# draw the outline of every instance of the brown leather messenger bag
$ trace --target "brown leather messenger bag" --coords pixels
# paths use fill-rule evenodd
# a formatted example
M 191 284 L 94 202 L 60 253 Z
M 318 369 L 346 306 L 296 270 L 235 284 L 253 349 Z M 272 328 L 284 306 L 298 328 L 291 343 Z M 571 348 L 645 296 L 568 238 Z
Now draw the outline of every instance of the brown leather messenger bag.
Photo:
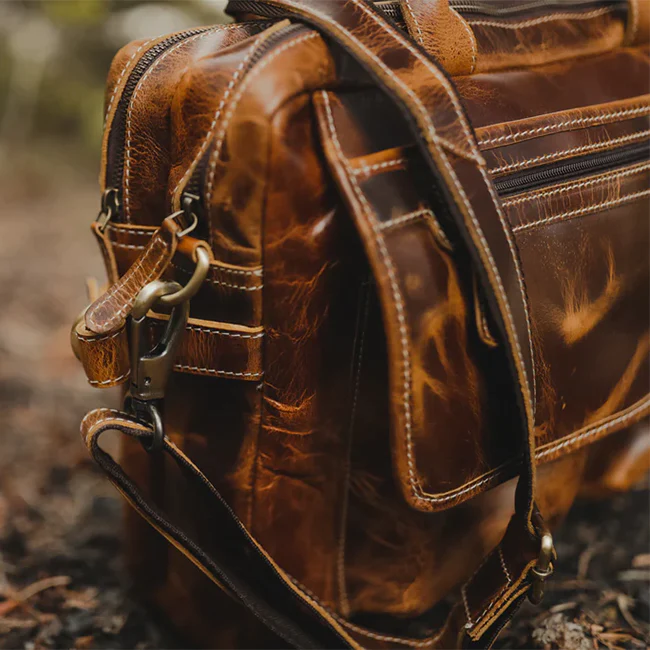
M 489 647 L 526 598 L 539 603 L 556 558 L 551 533 L 579 492 L 601 494 L 630 487 L 648 469 L 647 434 L 638 423 L 648 414 L 650 3 L 643 0 L 534 0 L 530 2 L 439 0 L 231 0 L 227 8 L 236 23 L 192 30 L 128 45 L 117 55 L 109 74 L 101 179 L 102 209 L 93 229 L 106 263 L 110 286 L 86 309 L 73 328 L 72 344 L 93 386 L 126 385 L 124 410 L 97 409 L 82 421 L 82 435 L 93 457 L 134 509 L 127 520 L 127 559 L 139 593 L 195 641 L 207 647 L 394 648 Z M 98 442 L 107 430 L 126 434 L 119 464 Z

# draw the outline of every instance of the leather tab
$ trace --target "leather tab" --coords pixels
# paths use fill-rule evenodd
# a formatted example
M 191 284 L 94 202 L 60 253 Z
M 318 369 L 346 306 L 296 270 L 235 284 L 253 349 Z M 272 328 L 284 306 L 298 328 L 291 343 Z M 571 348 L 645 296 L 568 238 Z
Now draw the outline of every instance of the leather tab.
M 160 277 L 167 267 L 176 252 L 177 238 L 180 228 L 173 217 L 168 217 L 152 238 L 135 264 L 96 301 L 86 310 L 85 321 L 86 327 L 92 332 L 100 334 L 116 331 L 123 326 L 137 296 L 144 286 Z
M 189 319 L 174 365 L 174 370 L 178 372 L 245 381 L 258 381 L 262 376 L 262 347 L 264 332 L 260 329 L 193 319 Z M 102 335 L 89 331 L 81 321 L 74 332 L 78 345 L 79 355 L 90 384 L 97 388 L 107 388 L 125 383 L 130 375 L 130 364 L 129 345 L 126 325 L 122 325 L 117 331 Z M 151 314 L 151 318 L 147 319 L 147 336 L 152 348 L 159 339 L 168 319 L 166 315 Z
M 73 333 L 78 342 L 78 353 L 89 383 L 95 388 L 109 388 L 124 383 L 128 380 L 130 373 L 129 347 L 126 329 L 124 325 L 116 331 L 106 334 L 98 335 L 87 329 L 83 322 L 79 322 Z
M 431 55 L 436 58 L 450 75 L 472 74 L 476 66 L 477 56 L 477 43 L 471 28 L 467 23 L 454 9 L 450 8 L 448 0 L 402 0 L 402 11 L 411 36 Z

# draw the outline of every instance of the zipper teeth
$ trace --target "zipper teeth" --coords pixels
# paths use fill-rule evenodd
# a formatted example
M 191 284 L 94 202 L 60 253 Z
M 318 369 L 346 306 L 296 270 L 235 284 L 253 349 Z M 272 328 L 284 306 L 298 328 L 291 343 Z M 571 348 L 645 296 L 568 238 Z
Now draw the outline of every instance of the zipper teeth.
M 549 185 L 558 180 L 570 180 L 576 176 L 589 172 L 609 171 L 614 167 L 626 165 L 641 161 L 650 157 L 650 142 L 644 142 L 638 145 L 621 148 L 606 154 L 591 155 L 576 160 L 547 167 L 534 172 L 494 181 L 495 188 L 500 195 L 505 196 L 539 188 Z
M 271 35 L 258 47 L 249 60 L 239 79 L 243 80 L 247 73 L 273 48 L 292 34 L 306 31 L 306 28 L 301 24 L 291 24 L 277 31 Z M 181 197 L 186 194 L 190 194 L 201 197 L 199 201 L 203 202 L 203 188 L 205 177 L 205 172 L 210 158 L 213 152 L 214 143 L 211 142 L 195 169 L 192 175 L 180 193 Z
M 492 6 L 486 2 L 474 2 L 470 0 L 450 0 L 450 4 L 456 11 L 466 14 L 483 14 L 493 16 L 501 16 L 506 17 L 531 11 L 546 9 L 561 8 L 564 10 L 577 9 L 594 6 L 602 6 L 623 4 L 623 0 L 572 0 L 568 2 L 565 0 L 531 0 L 530 2 L 520 1 L 510 5 L 496 6 Z
M 564 0 L 531 0 L 527 2 L 523 0 L 501 6 L 493 6 L 488 1 L 472 0 L 450 0 L 450 6 L 461 14 L 477 14 L 498 17 L 507 17 L 531 11 L 553 8 L 572 9 L 579 9 L 592 6 L 603 6 L 624 4 L 626 0 Z M 235 11 L 246 12 L 268 16 L 278 17 L 286 15 L 286 11 L 275 7 L 266 5 L 256 0 L 231 0 L 231 9 Z M 403 21 L 403 14 L 400 2 L 396 0 L 377 0 L 376 6 L 394 20 Z
M 116 163 L 106 172 L 106 188 L 116 188 L 121 194 L 121 180 L 124 168 L 124 140 L 126 132 L 126 123 L 125 119 L 130 101 L 139 81 L 153 63 L 167 50 L 174 45 L 195 35 L 208 31 L 214 27 L 204 27 L 185 31 L 171 36 L 153 46 L 144 53 L 130 74 L 119 100 L 116 111 L 117 123 L 114 119 L 108 139 L 110 145 L 117 138 L 117 151 L 110 155 Z

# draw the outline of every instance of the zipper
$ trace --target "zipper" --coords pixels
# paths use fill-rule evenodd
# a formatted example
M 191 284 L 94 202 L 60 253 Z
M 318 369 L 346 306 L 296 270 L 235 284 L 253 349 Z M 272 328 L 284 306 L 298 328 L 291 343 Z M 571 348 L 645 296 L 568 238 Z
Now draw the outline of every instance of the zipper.
M 481 15 L 506 18 L 523 14 L 557 8 L 561 8 L 563 11 L 578 10 L 595 7 L 625 5 L 628 0 L 531 0 L 505 1 L 501 3 L 495 3 L 488 0 L 450 0 L 450 6 L 459 13 L 465 15 Z M 258 0 L 230 0 L 228 10 L 232 13 L 249 13 L 269 17 L 286 17 L 286 10 L 272 6 Z M 404 20 L 400 0 L 376 0 L 375 5 L 394 21 L 403 24 Z
M 608 152 L 591 154 L 548 165 L 531 172 L 523 172 L 497 179 L 493 181 L 498 194 L 503 197 L 538 189 L 561 182 L 572 180 L 579 177 L 611 171 L 619 167 L 626 167 L 650 159 L 650 141 L 619 148 Z
M 188 215 L 195 216 L 201 223 L 204 210 L 204 188 L 206 172 L 213 150 L 214 143 L 211 143 L 197 164 L 190 178 L 181 192 L 180 199 L 181 209 Z M 279 29 L 267 37 L 258 47 L 249 59 L 241 74 L 240 79 L 244 79 L 246 74 L 271 50 L 281 43 L 296 35 L 309 32 L 307 28 L 301 24 L 295 23 Z
M 108 221 L 113 220 L 118 216 L 121 208 L 121 193 L 122 179 L 125 163 L 124 158 L 127 114 L 130 102 L 139 81 L 151 66 L 163 53 L 176 44 L 193 36 L 207 31 L 215 27 L 211 26 L 192 29 L 175 34 L 159 42 L 144 53 L 130 74 L 119 100 L 107 140 L 107 157 L 105 181 L 105 190 L 102 196 L 101 209 L 98 218 L 99 226 L 103 229 Z

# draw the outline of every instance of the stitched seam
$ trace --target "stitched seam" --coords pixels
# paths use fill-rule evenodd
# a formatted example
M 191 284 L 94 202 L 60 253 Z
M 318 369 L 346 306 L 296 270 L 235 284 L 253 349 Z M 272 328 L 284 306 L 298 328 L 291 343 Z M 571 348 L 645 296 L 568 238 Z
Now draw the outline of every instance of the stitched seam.
M 479 145 L 486 145 L 512 141 L 532 135 L 561 131 L 564 127 L 580 125 L 580 126 L 604 123 L 618 119 L 637 115 L 650 113 L 650 105 L 644 105 L 626 109 L 621 109 L 611 112 L 606 112 L 596 115 L 571 119 L 540 127 L 513 132 L 508 134 L 496 137 L 480 139 L 478 141 Z
M 407 160 L 408 159 L 404 158 L 397 159 L 381 163 L 371 165 L 367 165 L 357 169 L 354 169 L 353 172 L 355 175 L 359 175 L 363 174 L 369 176 L 372 172 L 394 168 L 394 167 L 398 168 L 407 164 Z
M 150 230 L 138 229 L 119 224 L 110 223 L 106 225 L 109 229 L 117 232 L 121 232 L 125 234 L 134 234 L 139 235 L 150 236 L 155 233 L 158 228 L 152 225 Z
M 152 239 L 150 250 L 142 256 L 139 260 L 130 270 L 132 276 L 148 259 L 153 252 L 155 245 L 161 243 L 160 237 L 157 239 Z M 117 297 L 124 288 L 123 284 L 112 285 L 117 289 L 113 292 L 110 291 L 106 293 L 101 301 L 97 304 L 93 310 L 95 312 L 106 304 L 107 301 Z M 105 322 L 105 325 L 111 324 L 120 318 L 125 310 L 129 308 L 129 304 L 131 301 L 130 299 L 126 304 Z M 143 283 L 144 286 L 158 270 L 165 257 L 161 256 L 153 267 Z
M 251 49 L 235 71 L 228 85 L 220 103 L 214 115 L 213 119 L 206 135 L 199 150 L 192 163 L 188 168 L 183 176 L 174 188 L 173 195 L 175 196 L 182 185 L 184 185 L 205 152 L 208 146 L 214 130 L 227 100 L 244 68 L 256 50 L 258 43 L 262 40 L 263 36 L 259 36 L 251 46 Z
M 264 372 L 238 372 L 221 370 L 217 369 L 194 366 L 179 364 L 175 364 L 174 367 L 177 370 L 189 370 L 199 372 L 206 372 L 211 374 L 242 377 L 251 377 L 258 378 L 262 376 Z
M 553 190 L 536 193 L 532 193 L 522 197 L 503 200 L 504 207 L 510 207 L 534 200 L 551 197 L 568 192 L 575 189 L 582 188 L 582 189 L 596 185 L 603 184 L 609 181 L 633 175 L 650 169 L 650 162 L 646 162 L 622 172 L 611 172 L 590 180 L 577 182 L 566 185 Z
M 409 222 L 419 220 L 430 221 L 435 231 L 435 233 L 440 239 L 442 243 L 447 249 L 451 250 L 452 246 L 433 213 L 430 209 L 422 209 L 379 223 L 380 230 L 389 230 Z
M 116 332 L 116 333 L 98 338 L 88 337 L 82 336 L 77 332 L 75 330 L 75 335 L 80 342 L 90 344 L 110 340 L 120 335 L 124 331 L 121 329 Z
M 93 385 L 104 385 L 111 384 L 126 378 L 130 375 L 130 370 L 123 375 L 108 380 L 102 381 L 95 380 L 89 379 L 89 383 Z
M 471 616 L 471 612 L 469 606 L 466 592 L 467 582 L 461 589 L 461 594 L 465 612 L 467 622 L 465 628 L 471 628 L 473 625 Z
M 612 145 L 644 138 L 650 134 L 650 130 L 645 130 L 636 133 L 582 146 L 531 158 L 504 165 L 490 170 L 492 174 L 497 174 L 531 166 L 537 163 L 553 160 L 574 154 L 606 148 Z
M 496 602 L 505 594 L 508 588 L 507 584 L 500 589 L 492 600 L 488 604 L 473 622 L 469 621 L 465 628 L 469 629 L 475 627 L 479 623 L 480 623 L 485 616 L 489 611 L 494 604 Z
M 241 100 L 243 94 L 250 84 L 252 80 L 274 60 L 281 54 L 303 42 L 318 37 L 318 33 L 310 33 L 283 45 L 266 57 L 250 71 L 243 80 L 236 94 L 231 101 L 222 126 L 218 134 L 215 149 L 211 155 L 210 166 L 206 195 L 206 204 L 208 208 L 211 204 L 214 180 L 216 172 L 216 168 L 230 123 L 236 108 Z
M 405 0 L 407 6 L 409 10 L 418 34 L 418 39 L 421 45 L 424 46 L 424 38 L 418 19 L 417 15 L 413 9 L 411 5 L 410 0 Z
M 622 204 L 650 195 L 650 190 L 645 190 L 626 195 L 614 200 L 607 201 L 591 205 L 578 209 L 536 221 L 520 225 L 514 228 L 512 232 L 519 232 L 564 220 L 598 211 L 599 209 L 611 207 Z
M 130 65 L 139 53 L 144 48 L 156 39 L 153 38 L 146 41 L 140 46 L 136 50 L 127 61 L 123 68 L 115 86 L 108 105 L 104 121 L 104 129 L 106 129 L 107 122 L 119 89 L 121 83 Z
M 181 41 L 166 51 L 156 59 L 139 81 L 129 103 L 127 118 L 126 151 L 125 162 L 124 193 L 124 214 L 126 222 L 130 224 L 130 199 L 129 195 L 130 191 L 131 154 L 132 144 L 132 125 L 133 109 L 140 91 L 149 77 L 168 56 L 180 48 L 193 42 L 200 40 L 209 34 L 215 33 L 216 29 L 212 29 L 190 37 Z
M 501 544 L 499 544 L 498 553 L 501 565 L 502 568 L 507 580 L 507 585 L 510 585 L 512 583 L 512 579 L 506 564 L 505 559 L 503 555 Z
M 231 269 L 213 264 L 211 264 L 212 271 L 227 274 L 245 275 L 246 276 L 261 277 L 263 272 L 262 268 L 254 270 L 250 270 Z M 132 249 L 137 250 L 142 250 L 146 248 L 147 244 L 127 244 L 114 241 L 110 241 L 112 245 L 118 248 Z M 179 267 L 174 264 L 171 265 L 184 272 L 189 273 L 186 269 Z M 249 288 L 243 286 L 238 288 Z
M 616 418 L 605 423 L 586 430 L 581 433 L 573 435 L 555 443 L 551 443 L 551 445 L 540 450 L 538 454 L 538 458 L 542 458 L 567 446 L 572 445 L 596 435 L 620 423 L 632 418 L 639 413 L 650 406 L 650 400 L 646 397 L 643 401 L 631 410 L 626 413 L 622 414 Z
M 500 206 L 499 200 L 495 192 L 484 168 L 485 162 L 476 146 L 457 98 L 444 75 L 425 58 L 421 58 L 420 54 L 396 31 L 382 23 L 378 17 L 359 0 L 351 0 L 355 5 L 369 16 L 385 30 L 393 34 L 396 39 L 407 47 L 432 73 L 441 83 L 457 112 L 457 116 L 466 136 L 476 163 L 485 182 L 504 230 L 513 261 L 523 301 L 531 360 L 532 376 L 532 387 L 528 385 L 528 380 L 524 373 L 522 385 L 525 395 L 531 403 L 526 406 L 534 413 L 535 403 L 535 373 L 530 320 L 525 289 L 513 238 Z M 508 300 L 502 281 L 483 232 L 465 192 L 447 158 L 441 150 L 440 156 L 462 199 L 469 215 L 473 222 L 478 236 L 484 248 L 484 254 L 488 259 L 498 288 L 501 293 L 501 299 L 509 321 L 511 334 L 518 356 L 519 365 L 525 369 L 521 347 Z M 413 98 L 429 128 L 428 135 L 435 141 L 438 137 L 426 109 L 418 97 L 396 76 L 375 55 L 359 42 L 358 44 L 386 72 Z M 326 20 L 337 27 L 339 27 L 325 15 Z
M 100 409 L 96 409 L 89 412 L 84 416 L 80 424 L 80 428 L 83 429 L 85 425 L 87 419 L 95 415 L 98 411 L 114 413 L 118 416 L 124 415 L 123 412 L 116 409 L 110 408 L 102 408 Z M 117 421 L 131 425 L 138 425 L 144 428 L 148 428 L 145 424 L 141 422 L 136 420 L 132 420 L 128 421 L 122 418 L 119 417 L 115 418 L 111 418 L 111 421 Z M 99 422 L 95 424 L 95 426 L 100 423 Z
M 534 410 L 534 403 L 531 399 L 531 391 L 534 395 L 535 388 L 534 373 L 534 357 L 532 353 L 532 338 L 525 291 L 517 257 L 514 253 L 514 243 L 498 201 L 484 168 L 485 162 L 477 148 L 459 102 L 446 77 L 414 48 L 400 33 L 384 23 L 367 7 L 358 0 L 350 0 L 356 7 L 365 13 L 385 31 L 389 32 L 397 41 L 401 43 L 440 81 L 457 113 L 458 120 L 465 134 L 471 150 L 472 158 L 478 165 L 493 201 L 506 235 L 522 292 L 532 367 L 533 381 L 532 391 L 528 385 L 521 347 L 516 331 L 512 314 L 501 279 L 479 223 L 465 193 L 447 159 L 441 152 L 441 157 L 459 193 L 465 202 L 466 208 L 473 222 L 493 272 L 510 325 L 510 336 L 513 340 L 519 366 L 523 369 L 522 388 L 530 403 L 526 405 L 526 410 Z M 404 91 L 413 99 L 422 117 L 429 125 L 428 136 L 435 141 L 438 137 L 425 107 L 416 95 L 378 58 L 361 42 L 357 42 L 358 46 L 365 51 L 390 78 L 401 86 Z M 345 30 L 322 12 L 312 9 L 312 12 L 331 25 L 337 31 Z M 467 154 L 463 151 L 460 157 L 467 158 Z M 528 426 L 532 428 L 532 421 Z
M 197 326 L 187 325 L 186 328 L 190 330 L 211 335 L 225 336 L 228 337 L 246 339 L 259 339 L 265 336 L 264 332 L 256 334 L 243 334 L 227 332 L 219 330 L 213 330 Z
M 262 284 L 251 286 L 238 285 L 225 282 L 212 278 L 207 278 L 205 281 L 215 285 L 224 286 L 229 288 L 241 290 L 246 291 L 257 291 L 262 290 L 264 285 Z M 172 262 L 171 266 L 184 273 L 190 275 L 193 273 L 179 266 Z
M 468 22 L 463 18 L 460 15 L 456 10 L 449 6 L 449 11 L 454 14 L 461 23 L 463 27 L 467 32 L 470 38 L 472 50 L 472 61 L 468 75 L 474 73 L 477 63 L 478 47 L 475 35 Z
M 610 13 L 610 8 L 604 8 L 585 13 L 580 13 L 560 12 L 516 23 L 509 23 L 496 21 L 484 20 L 468 21 L 471 26 L 486 26 L 497 27 L 505 29 L 519 29 L 557 20 L 567 19 L 570 20 L 587 20 L 605 14 Z
M 326 110 L 329 129 L 332 140 L 340 161 L 347 173 L 352 187 L 357 199 L 361 204 L 368 223 L 373 231 L 382 263 L 387 273 L 397 313 L 398 327 L 400 335 L 402 361 L 403 393 L 402 397 L 405 423 L 407 447 L 407 463 L 410 483 L 416 499 L 420 499 L 420 487 L 416 478 L 411 447 L 411 415 L 410 404 L 411 376 L 408 337 L 403 300 L 397 280 L 394 267 L 377 223 L 372 213 L 372 209 L 362 192 L 355 177 L 351 172 L 349 165 L 343 154 L 336 130 L 328 94 L 323 90 L 322 95 Z
M 558 441 L 551 443 L 547 443 L 551 446 L 544 446 L 537 449 L 535 456 L 536 460 L 540 460 L 547 455 L 584 437 L 588 437 L 604 431 L 615 426 L 619 423 L 632 417 L 650 405 L 650 399 L 646 398 L 644 402 L 634 407 L 632 411 L 623 414 L 612 420 L 595 424 L 596 432 L 592 433 L 593 428 L 584 433 L 580 434 L 581 430 L 575 431 L 563 438 L 564 442 Z M 478 477 L 471 482 L 463 485 L 461 493 L 468 491 L 466 486 L 470 486 L 470 489 L 477 488 L 483 484 L 493 480 L 497 480 L 502 476 L 504 471 L 514 464 L 514 461 L 508 461 Z M 448 494 L 457 494 L 455 490 Z
M 440 638 L 446 629 L 449 619 L 447 621 L 441 631 L 435 636 L 422 641 L 416 641 L 406 638 L 381 635 L 356 625 L 343 618 L 324 604 L 306 587 L 300 583 L 290 574 L 286 574 L 287 577 L 308 600 L 322 608 L 328 614 L 339 623 L 348 628 L 356 631 L 366 636 L 379 640 L 401 643 L 413 647 L 426 647 L 430 646 Z

